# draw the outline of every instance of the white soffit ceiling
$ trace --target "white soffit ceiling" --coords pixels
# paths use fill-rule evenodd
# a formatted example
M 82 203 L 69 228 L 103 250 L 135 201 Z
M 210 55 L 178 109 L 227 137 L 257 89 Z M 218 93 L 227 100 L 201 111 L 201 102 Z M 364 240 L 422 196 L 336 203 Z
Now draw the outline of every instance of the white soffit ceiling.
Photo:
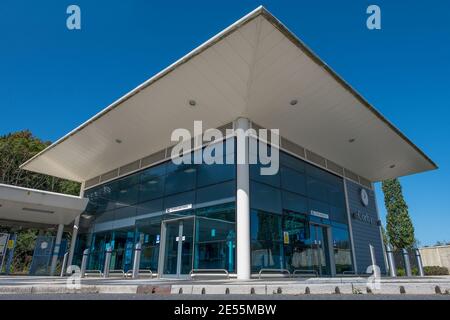
M 83 212 L 89 199 L 74 196 L 44 191 L 19 187 L 10 185 L 0 184 L 0 219 L 10 221 L 23 221 L 44 224 L 62 224 L 66 225 L 70 223 Z
M 186 128 L 193 131 L 193 120 L 202 120 L 204 129 L 218 127 L 243 116 L 266 128 L 279 128 L 282 136 L 335 162 L 372 181 L 377 181 L 438 168 L 431 160 L 315 55 L 264 8 L 260 7 L 235 23 L 129 93 L 22 165 L 24 169 L 78 181 L 84 181 L 146 156 L 173 144 L 170 140 L 171 132 L 177 128 Z M 191 98 L 197 102 L 195 107 L 188 106 Z M 297 98 L 298 104 L 292 107 L 289 102 Z M 119 139 L 123 142 L 118 144 L 115 139 Z M 352 144 L 348 139 L 356 139 Z

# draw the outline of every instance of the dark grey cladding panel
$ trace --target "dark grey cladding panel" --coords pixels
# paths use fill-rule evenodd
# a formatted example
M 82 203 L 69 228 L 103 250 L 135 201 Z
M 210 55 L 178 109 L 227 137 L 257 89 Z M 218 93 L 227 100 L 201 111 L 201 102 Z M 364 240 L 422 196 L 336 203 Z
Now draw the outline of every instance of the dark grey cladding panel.
M 369 203 L 367 207 L 362 204 L 360 193 L 363 187 L 353 182 L 346 179 L 349 206 L 350 212 L 355 253 L 357 263 L 358 273 L 365 273 L 368 266 L 371 265 L 371 260 L 369 244 L 374 245 L 376 261 L 383 274 L 385 271 L 385 263 L 381 238 L 380 233 L 380 228 L 377 223 L 378 219 L 375 201 L 374 191 L 364 187 L 369 197 Z

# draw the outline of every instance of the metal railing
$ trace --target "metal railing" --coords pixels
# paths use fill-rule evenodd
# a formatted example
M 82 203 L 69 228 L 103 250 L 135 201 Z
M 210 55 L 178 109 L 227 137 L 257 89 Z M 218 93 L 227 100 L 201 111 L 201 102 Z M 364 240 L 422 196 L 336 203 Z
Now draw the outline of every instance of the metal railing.
M 344 271 L 343 270 L 342 275 L 357 275 L 356 271 L 350 270 L 346 270 L 348 271 Z
M 154 274 L 155 276 L 158 274 L 153 273 L 152 270 L 148 269 L 139 269 L 139 275 L 142 276 L 150 276 L 148 277 L 153 278 Z M 125 275 L 127 278 L 132 277 L 133 273 L 133 269 L 126 271 Z
M 125 275 L 125 274 L 124 270 L 118 269 L 110 269 L 108 275 L 109 273 L 109 277 L 123 277 L 124 279 Z
M 205 277 L 213 277 L 224 276 L 228 279 L 230 278 L 229 273 L 226 269 L 192 269 L 189 274 L 191 278 L 200 277 L 204 276 Z
M 316 277 L 320 276 L 319 275 L 317 271 L 318 270 L 310 269 L 294 269 L 293 274 L 292 272 L 292 277 L 300 276 L 298 277 L 304 276 L 308 276 L 313 275 Z
M 83 274 L 83 277 L 97 275 L 100 277 L 103 277 L 103 274 L 101 270 L 85 270 Z
M 64 254 L 62 263 L 61 268 L 60 277 L 64 277 L 66 274 L 67 264 L 68 256 L 69 252 L 65 252 L 65 254 Z
M 272 275 L 277 275 L 285 277 L 285 273 L 286 275 L 287 273 L 288 277 L 291 277 L 291 274 L 289 270 L 285 269 L 269 269 L 262 268 L 259 272 L 259 279 L 261 279 L 262 274 L 265 273 L 269 273 Z

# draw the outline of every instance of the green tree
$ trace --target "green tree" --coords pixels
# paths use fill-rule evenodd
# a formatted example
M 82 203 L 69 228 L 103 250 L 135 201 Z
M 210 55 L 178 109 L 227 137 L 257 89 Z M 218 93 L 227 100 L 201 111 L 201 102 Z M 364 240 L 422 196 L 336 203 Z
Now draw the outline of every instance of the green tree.
M 386 233 L 385 227 L 382 224 L 381 226 L 381 231 L 384 244 L 385 245 L 391 244 L 390 243 L 388 237 Z
M 0 183 L 13 185 L 30 188 L 75 195 L 79 195 L 80 184 L 75 182 L 49 176 L 20 169 L 19 166 L 27 160 L 46 148 L 50 143 L 35 137 L 29 130 L 25 130 L 0 136 Z M 0 226 L 0 232 L 15 232 L 17 235 L 17 240 L 11 272 L 26 272 L 30 265 L 34 247 L 35 240 L 39 232 L 37 229 L 24 229 L 12 227 Z
M 79 195 L 80 186 L 78 183 L 62 179 L 20 169 L 19 166 L 27 160 L 46 148 L 51 143 L 43 141 L 36 137 L 28 130 L 25 130 L 0 136 L 0 183 L 55 192 L 64 193 L 75 195 Z
M 414 229 L 412 222 L 409 215 L 407 205 L 403 197 L 401 185 L 398 179 L 390 179 L 382 182 L 382 188 L 384 195 L 384 199 L 387 212 L 387 218 L 386 216 L 387 224 L 386 229 L 389 242 L 395 249 L 406 248 L 411 248 L 415 242 Z

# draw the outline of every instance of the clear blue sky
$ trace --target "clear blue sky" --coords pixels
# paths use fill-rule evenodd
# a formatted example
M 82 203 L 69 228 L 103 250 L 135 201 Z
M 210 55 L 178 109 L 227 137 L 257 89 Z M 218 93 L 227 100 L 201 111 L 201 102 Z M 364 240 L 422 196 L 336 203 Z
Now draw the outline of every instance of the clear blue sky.
M 416 230 L 416 236 L 423 245 L 432 244 L 439 240 L 450 240 L 450 171 L 449 167 L 450 115 L 450 2 L 437 0 L 419 1 L 352 1 L 348 0 L 330 1 L 319 0 L 267 1 L 233 0 L 148 1 L 99 0 L 44 1 L 1 0 L 0 7 L 0 104 L 1 111 L 0 134 L 29 128 L 39 138 L 54 141 L 151 76 L 261 4 L 265 6 L 297 35 L 325 61 L 432 158 L 440 166 L 439 170 L 401 178 L 405 196 Z M 369 4 L 380 5 L 382 13 L 382 30 L 370 31 L 365 27 L 366 9 Z M 69 31 L 66 27 L 66 7 L 71 4 L 80 5 L 82 13 L 82 31 Z M 382 193 L 377 185 L 378 203 L 383 220 L 385 215 Z

